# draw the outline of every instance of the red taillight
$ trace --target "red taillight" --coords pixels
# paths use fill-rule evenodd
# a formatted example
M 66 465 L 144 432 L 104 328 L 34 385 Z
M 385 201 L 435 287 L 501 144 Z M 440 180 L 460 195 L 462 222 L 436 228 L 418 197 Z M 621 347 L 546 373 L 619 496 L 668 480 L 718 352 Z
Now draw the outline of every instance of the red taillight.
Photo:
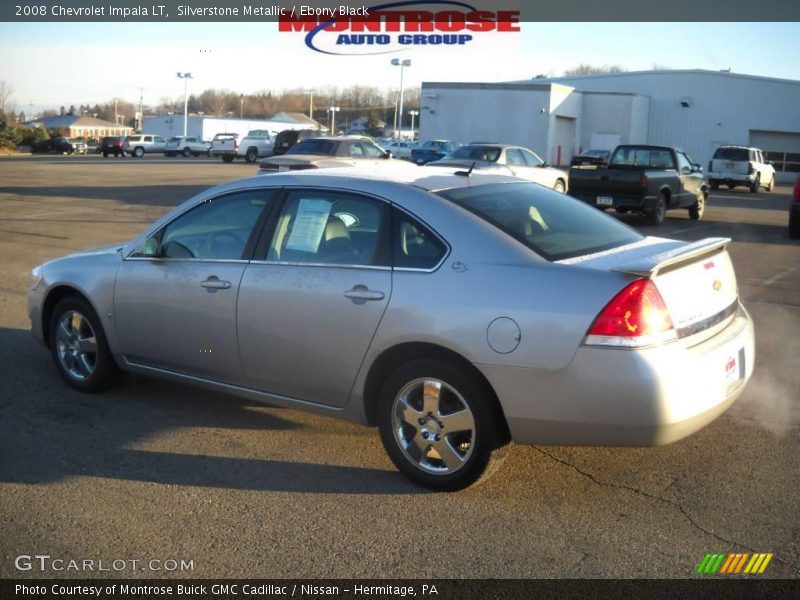
M 649 185 L 649 180 L 644 171 L 641 175 L 640 179 L 640 183 L 643 188 L 647 188 Z
M 799 176 L 794 187 L 793 196 L 793 203 L 800 203 L 800 178 Z
M 297 164 L 295 165 L 291 165 L 289 166 L 289 170 L 303 170 L 314 169 L 319 168 L 315 165 L 311 164 Z
M 239 147 L 239 143 L 237 139 L 233 139 L 234 149 L 238 149 Z
M 661 295 L 653 282 L 649 279 L 640 279 L 631 283 L 615 296 L 601 311 L 588 331 L 585 343 L 591 345 L 626 347 L 640 347 L 665 342 L 676 338 L 676 333 L 671 318 Z

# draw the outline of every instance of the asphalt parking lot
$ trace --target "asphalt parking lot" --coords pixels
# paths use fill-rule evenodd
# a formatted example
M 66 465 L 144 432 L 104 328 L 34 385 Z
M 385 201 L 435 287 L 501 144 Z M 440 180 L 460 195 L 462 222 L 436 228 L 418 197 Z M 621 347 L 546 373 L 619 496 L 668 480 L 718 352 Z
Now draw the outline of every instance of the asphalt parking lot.
M 62 383 L 47 353 L 29 336 L 25 294 L 31 268 L 45 260 L 84 248 L 128 239 L 175 204 L 210 185 L 255 173 L 255 166 L 204 159 L 57 157 L 0 158 L 0 365 L 0 577 L 77 576 L 68 572 L 16 571 L 13 560 L 20 554 L 43 554 L 70 559 L 190 559 L 195 570 L 171 576 L 218 577 L 689 577 L 707 552 L 775 552 L 765 577 L 800 577 L 800 242 L 787 239 L 789 187 L 754 195 L 742 189 L 714 192 L 701 223 L 670 212 L 664 228 L 645 227 L 637 216 L 624 219 L 646 233 L 689 240 L 727 235 L 743 301 L 756 321 L 757 367 L 749 388 L 727 413 L 699 433 L 670 446 L 638 449 L 513 446 L 500 472 L 483 485 L 454 494 L 431 494 L 409 483 L 392 467 L 375 430 L 297 411 L 272 408 L 146 378 L 131 378 L 108 394 L 82 395 Z M 166 576 L 164 571 L 119 574 L 123 576 Z

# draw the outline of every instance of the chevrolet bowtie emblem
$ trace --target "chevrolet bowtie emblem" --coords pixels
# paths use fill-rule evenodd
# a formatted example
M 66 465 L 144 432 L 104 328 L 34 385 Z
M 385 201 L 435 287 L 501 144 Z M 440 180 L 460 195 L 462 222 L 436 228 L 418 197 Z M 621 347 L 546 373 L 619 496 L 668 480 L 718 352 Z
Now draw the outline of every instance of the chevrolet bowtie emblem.
M 713 282 L 713 288 L 716 292 L 721 290 L 723 285 L 721 280 L 718 279 Z

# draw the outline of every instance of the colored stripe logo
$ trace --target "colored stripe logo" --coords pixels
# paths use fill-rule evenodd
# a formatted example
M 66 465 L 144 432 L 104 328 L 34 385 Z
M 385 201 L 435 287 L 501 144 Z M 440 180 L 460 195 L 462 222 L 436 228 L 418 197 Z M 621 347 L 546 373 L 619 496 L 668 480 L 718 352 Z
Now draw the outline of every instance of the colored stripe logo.
M 764 572 L 775 554 L 771 553 L 707 553 L 696 569 L 696 573 L 701 574 L 760 574 Z

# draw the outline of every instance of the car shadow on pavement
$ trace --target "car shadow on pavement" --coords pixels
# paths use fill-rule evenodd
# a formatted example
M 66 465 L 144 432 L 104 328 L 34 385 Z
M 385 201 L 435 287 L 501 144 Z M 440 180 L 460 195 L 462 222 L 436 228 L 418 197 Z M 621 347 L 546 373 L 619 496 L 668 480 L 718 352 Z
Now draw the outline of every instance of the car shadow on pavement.
M 287 437 L 281 457 L 291 454 L 292 446 L 311 448 L 330 433 L 317 429 L 320 418 L 289 410 L 273 409 L 238 398 L 154 379 L 128 376 L 112 390 L 96 394 L 81 394 L 62 381 L 51 362 L 48 352 L 32 339 L 28 331 L 0 327 L 0 361 L 15 368 L 5 370 L 0 377 L 0 482 L 45 484 L 77 477 L 95 477 L 173 485 L 283 492 L 362 494 L 414 494 L 426 492 L 392 470 L 325 464 L 314 461 L 322 450 L 316 447 L 309 462 L 297 453 L 297 460 L 262 459 L 263 436 Z M 337 421 L 343 432 L 352 436 L 353 442 L 344 455 L 338 447 L 339 456 L 356 464 L 363 459 L 364 447 L 375 436 L 374 430 Z M 302 441 L 284 432 L 305 428 Z M 257 436 L 246 433 L 255 429 Z M 279 412 L 289 413 L 286 419 Z
M 57 197 L 91 200 L 114 201 L 128 204 L 146 206 L 173 206 L 212 186 L 199 184 L 201 185 L 161 185 L 75 186 L 18 186 L 0 187 L 0 194 L 4 194 L 24 196 Z

